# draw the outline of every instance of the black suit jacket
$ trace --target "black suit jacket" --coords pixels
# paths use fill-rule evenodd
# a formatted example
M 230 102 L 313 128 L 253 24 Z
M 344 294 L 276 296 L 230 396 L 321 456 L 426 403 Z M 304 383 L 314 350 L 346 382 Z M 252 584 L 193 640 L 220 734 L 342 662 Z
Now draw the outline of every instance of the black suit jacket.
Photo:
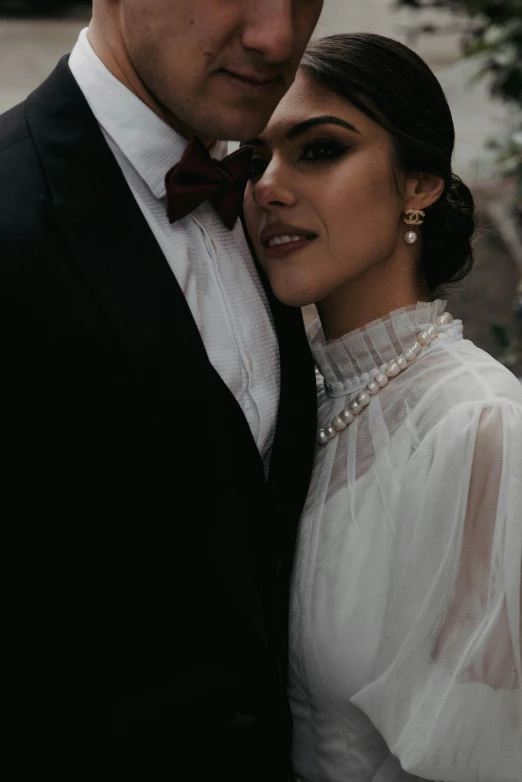
M 8 579 L 3 634 L 8 655 L 5 712 L 9 725 L 9 749 L 17 764 L 9 779 L 32 779 L 32 767 L 69 780 L 283 780 L 288 775 L 288 713 L 284 692 L 288 584 L 296 527 L 308 486 L 315 439 L 315 394 L 313 369 L 299 311 L 282 306 L 269 294 L 280 346 L 281 398 L 269 479 L 265 482 L 261 460 L 241 409 L 210 363 L 188 305 L 132 195 L 64 59 L 49 79 L 23 103 L 0 118 L 0 423 L 3 546 Z

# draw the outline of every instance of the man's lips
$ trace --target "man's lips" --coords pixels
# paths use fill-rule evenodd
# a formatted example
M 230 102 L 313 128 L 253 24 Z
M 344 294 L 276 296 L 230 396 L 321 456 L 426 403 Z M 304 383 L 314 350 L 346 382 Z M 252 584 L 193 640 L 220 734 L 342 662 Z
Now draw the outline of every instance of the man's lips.
M 238 72 L 222 69 L 221 73 L 233 80 L 238 86 L 260 92 L 272 90 L 276 85 L 281 83 L 282 79 L 280 75 L 275 76 L 262 75 L 254 73 L 244 72 Z

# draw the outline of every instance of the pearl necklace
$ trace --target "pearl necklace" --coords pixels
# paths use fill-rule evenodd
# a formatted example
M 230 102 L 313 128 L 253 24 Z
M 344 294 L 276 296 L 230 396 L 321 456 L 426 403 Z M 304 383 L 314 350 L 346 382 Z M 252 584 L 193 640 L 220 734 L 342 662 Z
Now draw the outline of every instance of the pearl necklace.
M 402 355 L 391 361 L 381 368 L 376 368 L 369 374 L 374 377 L 366 385 L 366 390 L 361 392 L 337 415 L 332 419 L 330 424 L 323 428 L 319 429 L 317 436 L 317 443 L 324 446 L 354 421 L 356 416 L 370 403 L 371 397 L 376 395 L 388 384 L 390 379 L 397 376 L 416 360 L 423 350 L 434 340 L 438 337 L 442 327 L 450 325 L 454 319 L 450 313 L 446 312 L 436 318 L 435 323 L 417 334 L 415 342 Z

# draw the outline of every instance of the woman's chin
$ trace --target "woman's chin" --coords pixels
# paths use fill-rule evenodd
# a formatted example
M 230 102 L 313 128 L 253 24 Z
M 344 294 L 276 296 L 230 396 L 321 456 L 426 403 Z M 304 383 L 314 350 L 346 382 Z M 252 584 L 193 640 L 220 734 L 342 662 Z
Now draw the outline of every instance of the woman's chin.
M 312 304 L 316 301 L 316 297 L 317 291 L 301 280 L 295 280 L 279 279 L 272 277 L 269 280 L 272 290 L 277 299 L 284 304 L 293 307 L 303 307 Z
M 288 306 L 299 308 L 315 303 L 313 297 L 304 296 L 297 292 L 286 291 L 279 293 L 274 289 L 274 293 L 277 299 L 282 303 Z

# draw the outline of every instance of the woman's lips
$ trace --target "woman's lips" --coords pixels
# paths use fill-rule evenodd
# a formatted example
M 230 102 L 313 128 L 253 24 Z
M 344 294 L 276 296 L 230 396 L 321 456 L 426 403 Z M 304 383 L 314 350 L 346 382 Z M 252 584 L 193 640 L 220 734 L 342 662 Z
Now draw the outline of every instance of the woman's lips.
M 264 253 L 267 258 L 284 258 L 293 253 L 302 250 L 317 238 L 316 236 L 304 237 L 297 240 L 287 242 L 280 244 L 273 244 L 269 246 L 264 246 L 263 249 Z

